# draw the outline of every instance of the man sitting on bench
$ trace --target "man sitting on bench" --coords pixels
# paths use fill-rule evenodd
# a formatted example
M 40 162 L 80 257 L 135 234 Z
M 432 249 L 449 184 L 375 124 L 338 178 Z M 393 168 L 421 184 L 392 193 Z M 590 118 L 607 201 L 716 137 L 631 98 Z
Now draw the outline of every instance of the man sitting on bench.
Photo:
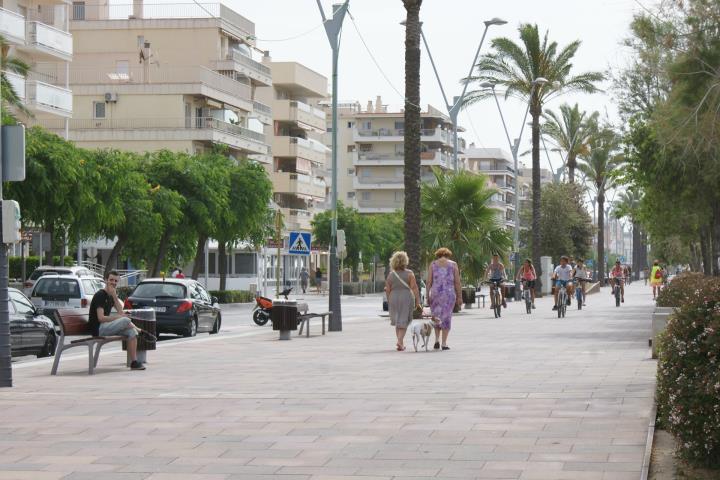
M 145 366 L 137 360 L 136 352 L 137 346 L 137 329 L 129 318 L 123 313 L 123 305 L 117 295 L 117 285 L 120 277 L 118 271 L 112 270 L 108 273 L 105 288 L 97 291 L 91 300 L 89 315 L 89 325 L 93 336 L 127 336 L 127 351 L 132 361 L 130 368 L 134 370 L 144 370 Z M 109 315 L 114 305 L 118 314 Z

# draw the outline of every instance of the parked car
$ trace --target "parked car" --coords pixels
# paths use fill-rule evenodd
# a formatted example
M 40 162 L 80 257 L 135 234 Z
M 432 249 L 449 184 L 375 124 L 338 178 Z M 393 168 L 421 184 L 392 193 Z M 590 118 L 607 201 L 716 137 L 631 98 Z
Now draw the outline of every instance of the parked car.
M 171 333 L 190 337 L 194 336 L 199 332 L 218 333 L 221 327 L 222 318 L 217 298 L 211 297 L 202 285 L 193 279 L 169 278 L 152 278 L 141 281 L 126 300 L 124 305 L 125 309 L 153 308 L 156 313 L 156 327 L 157 333 Z
M 46 357 L 54 354 L 58 336 L 56 329 L 52 320 L 39 312 L 27 297 L 19 289 L 9 288 L 9 310 L 11 341 L 11 356 L 35 355 L 39 357 Z
M 52 274 L 67 275 L 72 274 L 81 277 L 88 277 L 93 276 L 99 278 L 101 278 L 88 268 L 80 266 L 40 266 L 35 269 L 23 284 L 23 293 L 28 296 L 31 295 L 35 284 L 40 277 L 46 274 Z
M 47 273 L 38 279 L 33 289 L 31 296 L 32 303 L 37 307 L 42 308 L 88 308 L 94 294 L 105 286 L 105 282 L 94 276 L 78 276 L 74 274 L 66 274 L 62 275 Z

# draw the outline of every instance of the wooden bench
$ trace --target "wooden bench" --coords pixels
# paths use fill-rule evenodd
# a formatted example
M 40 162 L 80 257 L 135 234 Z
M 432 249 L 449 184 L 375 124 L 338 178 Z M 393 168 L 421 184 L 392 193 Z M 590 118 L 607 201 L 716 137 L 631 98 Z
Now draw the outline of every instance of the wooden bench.
M 59 327 L 61 332 L 59 340 L 57 344 L 51 375 L 56 375 L 60 359 L 62 352 L 70 348 L 88 346 L 88 375 L 94 374 L 94 370 L 98 363 L 100 351 L 103 345 L 115 341 L 121 341 L 126 338 L 122 336 L 92 336 L 88 322 L 89 310 L 77 309 L 57 309 L 52 312 L 52 316 Z M 65 343 L 65 336 L 80 336 L 86 338 L 81 338 Z
M 306 326 L 306 337 L 309 337 L 310 323 L 311 318 L 322 318 L 322 335 L 325 335 L 326 328 L 325 325 L 325 319 L 332 314 L 332 311 L 328 311 L 321 313 L 306 313 L 298 315 L 299 328 L 298 335 L 301 336 L 303 331 L 303 327 Z

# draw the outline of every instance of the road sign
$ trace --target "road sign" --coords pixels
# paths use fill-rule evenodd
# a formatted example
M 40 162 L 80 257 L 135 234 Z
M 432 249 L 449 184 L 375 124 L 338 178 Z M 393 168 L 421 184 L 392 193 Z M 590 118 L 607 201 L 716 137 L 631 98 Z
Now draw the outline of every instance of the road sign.
M 622 262 L 620 263 L 625 263 L 626 259 L 625 261 L 625 256 L 623 255 L 624 256 L 620 256 L 619 259 Z
M 591 268 L 593 267 L 594 263 L 595 262 L 591 259 L 587 259 L 585 263 L 586 267 Z
M 311 234 L 302 232 L 290 232 L 289 237 L 289 253 L 297 255 L 309 255 L 311 251 Z
M 509 258 L 510 262 L 514 262 L 516 257 L 516 253 L 515 252 L 511 252 L 509 256 Z

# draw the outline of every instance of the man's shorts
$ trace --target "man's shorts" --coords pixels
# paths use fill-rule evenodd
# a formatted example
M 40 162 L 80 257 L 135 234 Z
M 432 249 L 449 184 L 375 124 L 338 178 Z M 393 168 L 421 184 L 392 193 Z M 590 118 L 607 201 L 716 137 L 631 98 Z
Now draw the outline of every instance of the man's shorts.
M 99 336 L 124 336 L 128 338 L 133 338 L 137 336 L 137 333 L 134 328 L 129 328 L 133 325 L 129 318 L 120 318 L 109 322 L 100 323 L 99 328 Z
M 567 287 L 569 281 L 565 280 L 556 280 L 556 284 L 555 284 L 557 288 L 563 287 Z

